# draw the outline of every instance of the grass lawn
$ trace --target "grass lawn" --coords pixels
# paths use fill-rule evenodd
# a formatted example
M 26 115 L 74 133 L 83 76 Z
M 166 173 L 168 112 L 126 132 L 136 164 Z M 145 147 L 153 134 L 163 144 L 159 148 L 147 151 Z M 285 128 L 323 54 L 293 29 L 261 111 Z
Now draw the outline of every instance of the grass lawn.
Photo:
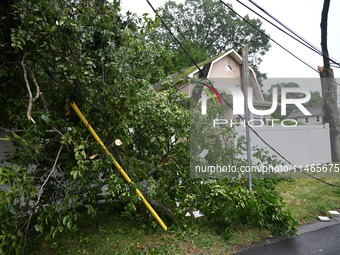
M 96 254 L 100 255 L 115 254 L 232 254 L 243 248 L 249 247 L 252 243 L 256 242 L 270 234 L 266 229 L 250 229 L 243 226 L 227 241 L 214 230 L 200 224 L 198 219 L 197 226 L 193 229 L 187 231 L 172 229 L 166 232 L 161 229 L 157 229 L 152 231 L 148 230 L 139 229 L 133 225 L 133 223 L 126 220 L 122 220 L 117 217 L 112 217 L 96 223 L 84 223 L 80 226 L 81 232 L 75 233 L 66 233 L 52 241 L 46 242 L 41 237 L 29 242 L 29 254 L 64 254 Z
M 285 181 L 278 184 L 278 189 L 286 203 L 286 209 L 291 212 L 299 222 L 301 224 L 311 223 L 316 220 L 316 216 L 321 215 L 326 215 L 328 210 L 340 209 L 340 188 L 330 186 L 308 177 L 305 178 L 293 179 L 290 181 Z M 340 185 L 340 179 L 339 178 L 335 179 L 322 179 L 328 182 L 333 184 Z
M 215 229 L 211 229 L 205 224 L 201 224 L 203 219 L 196 219 L 194 226 L 186 231 L 171 228 L 165 233 L 161 228 L 154 230 L 144 230 L 134 226 L 132 221 L 123 220 L 117 215 L 107 215 L 97 222 L 89 221 L 81 221 L 79 228 L 80 230 L 76 233 L 63 233 L 54 240 L 46 242 L 42 237 L 29 241 L 28 247 L 28 254 L 47 254 L 51 255 L 58 254 L 62 255 L 71 254 L 96 254 L 100 255 L 115 254 L 233 254 L 238 251 L 251 246 L 251 244 L 258 241 L 263 238 L 270 236 L 269 231 L 260 228 L 256 229 L 245 226 L 241 226 L 229 240 L 216 233 Z M 279 183 L 278 188 L 286 203 L 286 209 L 292 212 L 301 224 L 309 223 L 315 221 L 317 215 L 324 214 L 331 209 L 340 209 L 340 188 L 332 187 L 308 178 L 300 178 Z M 340 185 L 340 179 L 327 179 L 327 181 L 335 184 Z

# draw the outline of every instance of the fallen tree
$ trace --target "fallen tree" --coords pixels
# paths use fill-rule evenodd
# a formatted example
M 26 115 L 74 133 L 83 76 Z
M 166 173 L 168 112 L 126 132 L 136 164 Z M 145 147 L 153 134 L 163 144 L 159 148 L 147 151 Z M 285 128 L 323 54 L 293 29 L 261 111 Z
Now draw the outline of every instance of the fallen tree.
M 154 62 L 160 52 L 158 45 L 147 44 L 143 36 L 146 30 L 153 29 L 154 21 L 146 17 L 140 18 L 130 15 L 123 17 L 120 13 L 119 1 L 108 2 L 102 1 L 16 1 L 6 0 L 1 3 L 2 22 L 1 29 L 2 42 L 1 47 L 0 89 L 1 113 L 0 127 L 6 131 L 15 148 L 6 158 L 6 163 L 0 167 L 0 183 L 8 185 L 8 190 L 0 190 L 0 253 L 7 254 L 24 252 L 25 239 L 35 231 L 53 236 L 66 230 L 77 231 L 77 221 L 84 210 L 91 216 L 95 217 L 98 206 L 98 193 L 107 201 L 115 201 L 121 205 L 122 211 L 136 221 L 144 221 L 149 228 L 155 224 L 145 209 L 136 211 L 141 203 L 135 193 L 135 185 L 139 186 L 149 201 L 166 221 L 181 224 L 186 208 L 200 208 L 208 216 L 209 203 L 217 208 L 221 202 L 226 210 L 217 216 L 227 220 L 239 198 L 233 198 L 234 203 L 229 203 L 229 192 L 233 192 L 239 186 L 245 185 L 242 181 L 220 180 L 213 182 L 204 182 L 190 178 L 189 161 L 190 112 L 178 101 L 188 100 L 174 88 L 172 82 L 164 81 L 167 91 L 158 94 L 152 89 L 150 73 L 158 73 Z M 254 204 L 260 209 L 249 213 L 257 218 L 279 216 L 279 220 L 272 220 L 268 228 L 281 234 L 285 228 L 294 231 L 295 226 L 292 217 L 282 211 L 282 204 L 278 196 L 268 197 L 274 191 L 274 182 L 263 180 L 254 186 L 255 193 L 245 195 L 252 198 L 244 209 L 246 214 Z M 69 100 L 75 100 L 112 154 L 127 172 L 135 184 L 127 185 L 112 164 L 110 157 L 104 156 L 100 147 L 86 130 L 68 104 Z M 217 185 L 222 186 L 224 196 L 213 196 L 204 190 L 216 190 Z M 240 214 L 237 222 L 256 224 L 257 220 L 243 219 L 244 214 Z M 221 227 L 229 231 L 234 227 L 225 220 Z M 262 199 L 263 182 L 269 193 Z M 210 217 L 215 224 L 220 224 L 220 218 Z M 114 142 L 118 139 L 123 143 L 118 145 Z

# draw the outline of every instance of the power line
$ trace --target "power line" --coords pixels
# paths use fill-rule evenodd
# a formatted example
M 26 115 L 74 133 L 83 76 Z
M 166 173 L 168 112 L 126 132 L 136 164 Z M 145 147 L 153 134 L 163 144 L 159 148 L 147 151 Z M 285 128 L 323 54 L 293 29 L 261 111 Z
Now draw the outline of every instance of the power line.
M 170 34 L 188 56 L 194 65 L 205 79 L 210 82 L 210 87 L 211 85 L 214 89 L 214 86 L 210 81 L 203 71 L 198 65 L 194 59 L 177 38 L 172 32 L 166 24 L 162 18 L 149 1 L 150 0 L 146 0 L 149 5 L 152 9 L 156 15 L 161 21 Z M 274 148 L 258 134 L 258 132 L 253 129 L 248 123 L 245 123 L 260 140 L 271 149 L 280 157 L 289 164 L 293 166 L 293 164 Z M 319 181 L 331 186 L 338 187 L 340 188 L 340 186 L 335 184 L 329 183 L 309 174 L 304 172 L 301 172 L 304 174 Z M 233 109 L 232 105 L 223 97 L 221 97 L 223 101 L 227 104 L 230 109 Z M 240 115 L 237 116 L 241 119 L 244 120 L 244 118 Z M 243 19 L 239 14 L 234 11 L 233 12 Z M 222 2 L 226 5 L 223 1 Z M 246 23 L 250 24 L 249 22 Z
M 309 49 L 322 56 L 328 59 L 335 64 L 340 66 L 340 64 L 333 59 L 329 57 L 315 46 L 314 45 L 310 43 L 295 32 L 286 26 L 274 17 L 267 13 L 264 9 L 259 9 L 264 12 L 269 16 L 276 21 L 281 25 L 287 29 L 297 37 L 295 37 L 266 18 L 239 0 L 236 0 L 236 1 L 255 14 L 279 30 Z M 253 3 L 251 0 L 248 1 L 250 1 Z
M 290 32 L 296 36 L 297 37 L 294 37 L 283 30 L 276 25 L 269 21 L 265 18 L 243 3 L 239 0 L 236 1 L 243 5 L 250 10 L 268 22 L 272 25 L 288 35 L 294 39 L 307 47 L 322 56 L 327 58 L 328 59 L 332 62 L 340 67 L 340 63 L 336 60 L 327 55 L 321 50 L 317 47 L 311 43 L 309 42 L 297 33 L 282 22 L 268 12 L 263 8 L 253 1 L 249 0 L 250 2 L 263 12 L 278 23 L 285 28 Z M 300 40 L 296 39 L 299 38 Z
M 277 45 L 295 58 L 322 76 L 329 79 L 329 77 L 326 77 L 323 73 L 318 71 L 317 69 L 313 67 L 309 64 L 303 60 L 295 54 L 273 39 L 268 35 L 264 32 L 262 31 L 246 19 L 243 17 L 228 5 L 222 0 L 219 0 L 220 2 L 236 15 L 253 28 L 257 31 L 259 32 Z M 340 84 L 334 81 L 335 84 L 340 86 Z

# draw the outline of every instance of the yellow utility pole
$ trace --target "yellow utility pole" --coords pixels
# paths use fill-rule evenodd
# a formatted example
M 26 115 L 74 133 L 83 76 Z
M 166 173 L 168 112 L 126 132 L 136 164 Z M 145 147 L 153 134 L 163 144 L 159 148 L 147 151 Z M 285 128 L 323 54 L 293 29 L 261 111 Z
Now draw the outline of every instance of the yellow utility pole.
M 115 159 L 101 140 L 89 123 L 78 107 L 75 102 L 70 102 L 71 107 L 72 107 L 78 116 L 82 121 L 88 130 L 92 135 L 105 152 L 108 155 L 112 158 L 112 162 L 113 164 L 128 183 L 133 183 L 132 181 L 127 174 Z M 139 189 L 135 189 L 137 194 L 141 199 L 144 204 L 154 217 L 161 226 L 166 232 L 167 228 L 167 227 L 162 220 L 158 215 L 156 212 L 145 198 Z

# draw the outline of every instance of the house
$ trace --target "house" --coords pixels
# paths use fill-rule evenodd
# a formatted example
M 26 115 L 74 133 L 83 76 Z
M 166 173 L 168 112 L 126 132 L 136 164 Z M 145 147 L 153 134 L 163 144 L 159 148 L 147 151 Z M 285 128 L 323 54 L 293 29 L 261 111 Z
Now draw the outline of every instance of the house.
M 252 123 L 256 133 L 250 132 L 251 147 L 257 147 L 268 152 L 268 156 L 277 155 L 277 151 L 291 161 L 295 165 L 303 165 L 324 163 L 331 162 L 329 130 L 329 125 L 313 127 L 304 125 L 300 125 L 293 128 L 280 125 L 271 125 L 263 126 L 257 125 L 254 120 Z M 234 50 L 230 50 L 226 52 L 198 64 L 201 69 L 207 78 L 213 82 L 218 91 L 222 91 L 231 96 L 231 92 L 225 89 L 224 85 L 227 79 L 236 87 L 241 88 L 242 80 L 242 57 Z M 203 78 L 197 67 L 193 66 L 184 70 L 180 73 L 174 74 L 171 78 L 176 81 L 177 87 L 181 92 L 192 98 L 196 84 L 189 78 Z M 198 148 L 196 154 L 192 153 L 193 157 L 190 163 L 192 177 L 203 177 L 195 172 L 197 164 L 195 162 L 205 157 L 209 151 L 214 149 L 214 144 L 208 144 L 203 140 L 206 133 L 202 133 L 202 136 L 194 137 L 191 141 L 191 146 Z M 262 92 L 253 69 L 249 67 L 249 79 L 248 86 L 252 88 L 252 96 L 254 107 L 259 110 L 265 110 L 272 108 L 272 102 L 266 102 L 263 97 Z M 246 135 L 246 130 L 243 125 L 235 125 L 234 130 L 238 137 Z M 237 115 L 233 115 L 232 109 L 226 106 L 229 118 L 238 121 Z M 255 116 L 250 113 L 250 119 L 259 119 L 265 122 L 264 119 L 272 118 L 269 116 Z M 276 150 L 271 149 L 255 134 L 258 134 Z M 166 90 L 158 84 L 154 87 L 158 91 Z M 210 162 L 214 162 L 214 156 L 209 158 Z M 230 97 L 224 97 L 232 104 Z M 220 164 L 228 165 L 226 156 L 226 162 Z M 296 153 L 298 150 L 305 153 Z M 292 143 L 295 147 L 292 151 Z M 291 168 L 291 165 L 286 166 Z
M 220 92 L 224 92 L 229 103 L 232 105 L 231 92 L 226 86 L 226 82 L 242 89 L 242 63 L 243 65 L 242 57 L 234 50 L 230 50 L 226 52 L 211 58 L 198 64 L 201 69 L 209 80 L 213 82 L 215 88 Z M 196 66 L 193 66 L 171 76 L 173 80 L 184 80 L 184 82 L 180 82 L 177 85 L 178 89 L 183 93 L 188 95 L 188 97 L 192 97 L 194 88 L 198 85 L 189 82 L 187 78 L 203 78 L 202 75 Z M 249 67 L 249 78 L 248 87 L 252 87 L 252 98 L 254 108 L 258 110 L 264 110 L 269 109 L 273 103 L 264 101 L 262 92 L 253 69 Z M 238 117 L 234 116 L 231 108 L 227 106 L 226 115 L 226 119 L 235 119 L 239 121 Z M 270 118 L 270 116 L 256 116 L 250 113 L 250 119 L 259 120 L 263 120 L 265 123 L 265 119 Z M 158 91 L 165 90 L 158 85 L 154 88 Z
M 299 109 L 295 109 L 289 114 L 287 118 L 290 119 L 294 119 L 299 122 L 306 124 L 312 125 L 323 124 L 322 113 L 322 106 L 314 106 L 316 107 L 312 107 L 306 108 L 312 115 L 307 116 L 302 113 Z M 340 108 L 338 108 L 339 118 L 340 116 Z
M 303 113 L 302 113 L 300 109 L 295 109 L 289 114 L 287 118 L 289 119 L 293 119 L 299 122 L 306 124 L 313 125 L 317 124 L 321 124 L 323 123 L 322 116 L 322 107 L 320 106 L 315 106 L 317 107 L 313 107 L 305 108 L 313 115 L 307 116 Z

